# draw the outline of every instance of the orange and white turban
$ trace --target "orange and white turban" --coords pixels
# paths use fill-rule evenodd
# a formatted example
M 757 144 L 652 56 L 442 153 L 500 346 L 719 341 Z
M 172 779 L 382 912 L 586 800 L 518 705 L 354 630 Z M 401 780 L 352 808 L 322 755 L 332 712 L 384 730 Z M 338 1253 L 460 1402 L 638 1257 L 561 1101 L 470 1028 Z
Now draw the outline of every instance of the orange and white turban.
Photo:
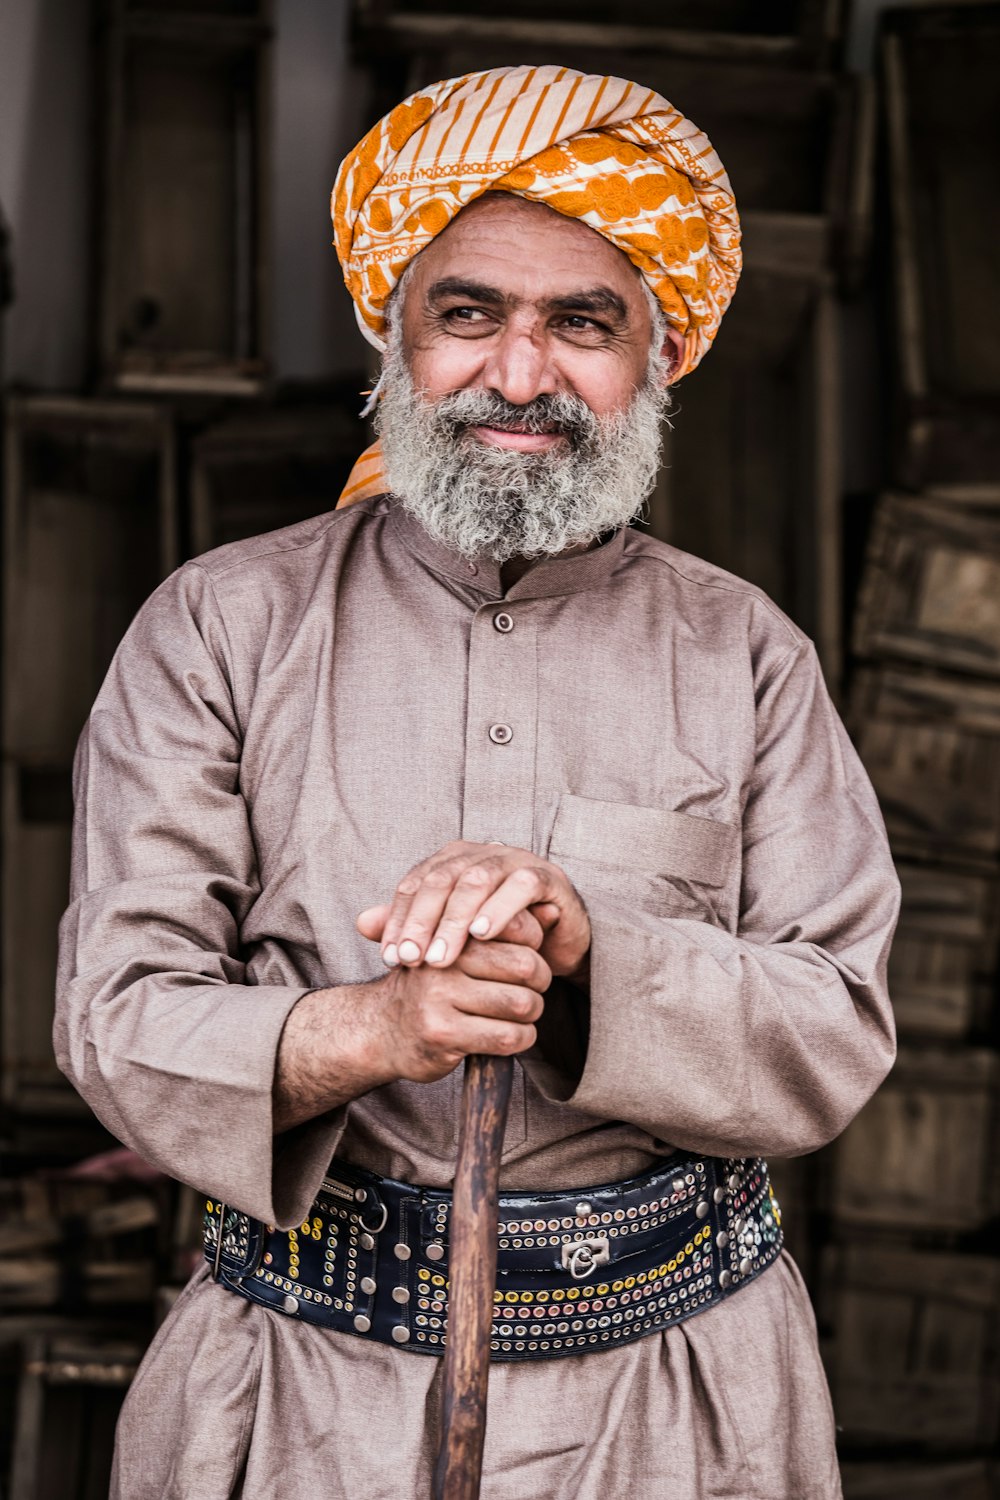
M 622 250 L 639 270 L 663 308 L 669 325 L 685 337 L 685 354 L 674 379 L 695 367 L 711 344 L 734 291 L 741 267 L 739 218 L 727 174 L 705 134 L 653 90 L 620 79 L 546 66 L 495 69 L 437 83 L 402 102 L 374 127 L 341 165 L 331 201 L 336 247 L 362 332 L 377 348 L 384 348 L 385 304 L 407 265 L 471 201 L 488 191 L 509 191 L 586 223 Z

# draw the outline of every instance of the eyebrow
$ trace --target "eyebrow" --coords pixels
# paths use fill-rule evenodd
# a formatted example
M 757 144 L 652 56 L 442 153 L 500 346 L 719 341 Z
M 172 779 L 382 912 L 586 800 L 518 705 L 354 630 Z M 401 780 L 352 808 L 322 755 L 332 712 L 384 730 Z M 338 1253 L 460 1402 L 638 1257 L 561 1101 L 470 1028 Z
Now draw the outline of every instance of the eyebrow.
M 611 317 L 623 324 L 628 322 L 628 310 L 623 299 L 608 287 L 598 286 L 543 300 L 539 305 L 544 312 L 569 312 L 601 314 Z M 492 307 L 515 306 L 518 300 L 488 284 L 462 278 L 443 278 L 428 289 L 428 301 L 433 304 L 451 297 L 460 297 Z

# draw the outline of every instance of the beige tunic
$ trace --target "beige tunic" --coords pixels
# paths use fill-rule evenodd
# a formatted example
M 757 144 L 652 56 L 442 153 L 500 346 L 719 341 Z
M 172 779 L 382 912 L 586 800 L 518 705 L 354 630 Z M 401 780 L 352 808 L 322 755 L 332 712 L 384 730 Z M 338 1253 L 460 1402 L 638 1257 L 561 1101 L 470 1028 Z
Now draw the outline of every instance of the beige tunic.
M 587 903 L 593 930 L 591 995 L 560 982 L 550 992 L 537 1050 L 519 1066 L 502 1167 L 508 1187 L 577 1187 L 631 1175 L 676 1145 L 715 1154 L 794 1154 L 812 1150 L 839 1133 L 885 1075 L 894 1052 L 884 968 L 898 890 L 874 796 L 827 696 L 811 644 L 757 589 L 630 529 L 585 554 L 538 563 L 503 597 L 496 565 L 458 560 L 383 497 L 203 557 L 169 578 L 138 615 L 99 695 L 77 757 L 73 899 L 63 924 L 56 1042 L 61 1064 L 112 1132 L 169 1173 L 262 1219 L 290 1227 L 304 1216 L 333 1151 L 396 1178 L 446 1186 L 454 1168 L 459 1080 L 387 1086 L 274 1141 L 270 1087 L 284 1018 L 306 989 L 366 980 L 383 973 L 378 950 L 355 932 L 356 913 L 388 897 L 405 869 L 451 839 L 498 840 L 546 854 L 565 869 Z M 807 1298 L 787 1256 L 734 1298 L 667 1332 L 593 1355 L 493 1367 L 483 1500 L 697 1500 L 827 1500 L 838 1493 L 829 1404 Z M 160 1333 L 133 1386 L 120 1425 L 114 1494 L 122 1500 L 279 1500 L 297 1494 L 365 1500 L 426 1496 L 441 1365 L 437 1359 L 306 1326 L 235 1297 L 198 1272 Z M 494 627 L 500 597 L 514 629 Z M 508 743 L 490 739 L 493 724 L 510 726 Z

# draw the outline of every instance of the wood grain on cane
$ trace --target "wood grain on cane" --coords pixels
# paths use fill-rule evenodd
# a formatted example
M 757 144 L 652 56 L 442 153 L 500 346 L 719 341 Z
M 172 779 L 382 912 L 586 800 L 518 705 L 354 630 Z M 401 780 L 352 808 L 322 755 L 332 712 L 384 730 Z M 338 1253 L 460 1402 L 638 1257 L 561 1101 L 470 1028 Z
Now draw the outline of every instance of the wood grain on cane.
M 433 1500 L 477 1500 L 486 1420 L 490 1332 L 496 1276 L 498 1183 L 501 1151 L 513 1073 L 513 1059 L 472 1055 L 466 1059 L 461 1122 L 450 1236 L 450 1279 L 448 1340 L 443 1371 L 442 1435 L 434 1479 Z

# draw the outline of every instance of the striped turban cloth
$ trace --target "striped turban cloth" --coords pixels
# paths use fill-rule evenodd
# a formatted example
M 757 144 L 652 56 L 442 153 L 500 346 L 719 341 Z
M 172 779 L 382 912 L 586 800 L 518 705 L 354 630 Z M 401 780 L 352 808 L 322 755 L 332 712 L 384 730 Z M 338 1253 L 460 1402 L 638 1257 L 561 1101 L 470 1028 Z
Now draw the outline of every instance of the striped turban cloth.
M 362 332 L 377 348 L 384 348 L 385 306 L 406 265 L 469 203 L 487 191 L 506 191 L 544 204 L 595 229 L 627 255 L 655 294 L 669 325 L 683 336 L 686 350 L 674 379 L 695 367 L 711 344 L 742 269 L 739 220 L 728 176 L 706 136 L 656 92 L 614 77 L 589 75 L 556 66 L 498 68 L 441 82 L 409 97 L 375 125 L 341 165 L 331 201 L 336 247 Z

